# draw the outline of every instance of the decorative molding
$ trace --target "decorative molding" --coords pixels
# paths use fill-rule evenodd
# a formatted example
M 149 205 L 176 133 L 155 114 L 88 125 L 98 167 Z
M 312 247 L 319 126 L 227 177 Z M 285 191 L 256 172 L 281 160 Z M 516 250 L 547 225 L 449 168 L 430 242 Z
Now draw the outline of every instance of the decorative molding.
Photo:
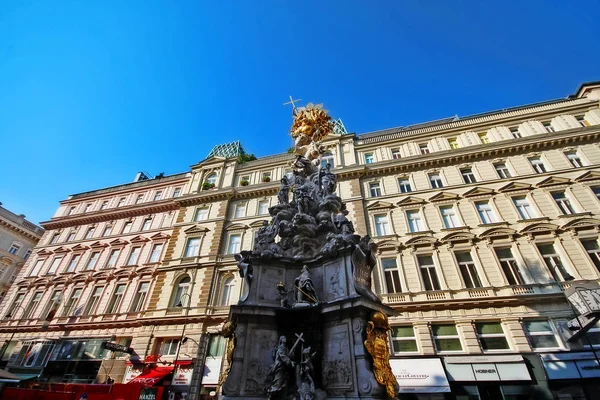
M 391 203 L 386 202 L 382 201 L 377 201 L 365 207 L 369 211 L 374 210 L 391 209 L 395 206 Z
M 429 202 L 434 202 L 451 201 L 455 201 L 461 198 L 458 194 L 447 192 L 442 192 L 433 196 L 428 199 Z
M 561 185 L 569 185 L 573 183 L 570 179 L 561 177 L 553 176 L 551 176 L 534 185 L 539 188 L 554 186 Z
M 480 187 L 476 187 L 474 188 L 469 190 L 463 194 L 463 197 L 467 198 L 482 197 L 490 197 L 496 194 L 497 193 L 493 190 L 488 188 Z
M 528 191 L 533 189 L 532 185 L 524 183 L 518 182 L 511 182 L 497 190 L 501 193 L 520 191 Z

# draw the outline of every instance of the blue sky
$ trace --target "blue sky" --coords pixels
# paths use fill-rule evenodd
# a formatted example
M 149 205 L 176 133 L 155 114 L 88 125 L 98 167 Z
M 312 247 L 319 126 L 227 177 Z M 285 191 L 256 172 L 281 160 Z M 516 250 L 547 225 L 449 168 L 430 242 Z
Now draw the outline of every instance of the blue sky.
M 0 138 L 3 145 L 0 172 L 0 200 L 3 206 L 36 222 L 50 219 L 61 201 L 71 194 L 132 181 L 137 171 L 178 173 L 204 158 L 214 145 L 240 139 L 248 152 L 261 156 L 285 151 L 292 143 L 287 133 L 291 121 L 290 110 L 282 105 L 290 94 L 308 101 L 323 102 L 335 118 L 341 117 L 349 131 L 361 133 L 456 115 L 461 116 L 567 96 L 583 81 L 600 80 L 598 1 L 527 1 L 307 1 L 259 0 L 213 1 L 46 1 L 4 0 L 0 16 Z

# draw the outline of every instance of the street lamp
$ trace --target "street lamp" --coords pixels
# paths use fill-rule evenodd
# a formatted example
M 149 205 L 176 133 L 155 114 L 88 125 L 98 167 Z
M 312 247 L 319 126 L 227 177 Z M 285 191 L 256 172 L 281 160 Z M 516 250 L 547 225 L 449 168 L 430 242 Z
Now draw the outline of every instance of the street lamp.
M 0 362 L 1 362 L 5 354 L 5 353 L 13 339 L 15 334 L 16 334 L 16 330 L 14 330 L 11 335 L 8 341 L 6 341 L 0 353 Z M 19 309 L 23 310 L 21 315 L 24 315 L 25 311 L 23 307 L 19 305 L 15 305 L 5 317 L 5 321 L 7 319 L 11 319 L 14 312 L 16 317 L 16 312 Z
M 184 307 L 184 298 L 187 297 L 187 307 L 185 307 L 185 317 L 183 322 L 183 327 L 180 339 L 177 344 L 177 348 L 175 357 L 173 365 L 174 365 L 173 374 L 173 380 L 175 379 L 178 366 L 177 364 L 182 344 L 188 339 L 185 336 L 185 332 L 187 321 L 187 317 L 189 312 L 189 308 L 191 297 L 188 293 L 185 293 L 180 296 L 179 301 L 174 307 L 180 308 Z

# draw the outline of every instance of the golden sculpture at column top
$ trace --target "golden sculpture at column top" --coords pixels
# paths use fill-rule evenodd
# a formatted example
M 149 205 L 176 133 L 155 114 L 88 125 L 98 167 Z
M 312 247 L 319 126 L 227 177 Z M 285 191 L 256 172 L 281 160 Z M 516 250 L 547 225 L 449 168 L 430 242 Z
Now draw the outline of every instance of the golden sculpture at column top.
M 221 331 L 221 335 L 226 338 L 229 339 L 227 345 L 226 354 L 227 366 L 219 378 L 219 381 L 217 387 L 217 393 L 226 379 L 231 369 L 232 365 L 233 357 L 233 353 L 235 349 L 236 343 L 236 339 L 235 334 L 236 326 L 235 322 L 231 321 L 227 321 L 223 326 Z
M 319 143 L 333 131 L 333 124 L 332 119 L 324 109 L 322 104 L 317 104 L 309 103 L 303 107 L 294 107 L 293 110 L 294 121 L 290 130 L 294 143 L 295 153 L 304 157 L 310 161 L 317 158 L 321 155 L 322 150 Z
M 366 328 L 367 338 L 364 343 L 365 347 L 373 359 L 373 367 L 374 375 L 378 383 L 385 386 L 388 397 L 395 400 L 397 399 L 396 395 L 399 389 L 396 378 L 391 368 L 389 360 L 390 355 L 390 351 L 387 332 L 391 329 L 387 317 L 383 312 L 379 311 L 374 313 Z

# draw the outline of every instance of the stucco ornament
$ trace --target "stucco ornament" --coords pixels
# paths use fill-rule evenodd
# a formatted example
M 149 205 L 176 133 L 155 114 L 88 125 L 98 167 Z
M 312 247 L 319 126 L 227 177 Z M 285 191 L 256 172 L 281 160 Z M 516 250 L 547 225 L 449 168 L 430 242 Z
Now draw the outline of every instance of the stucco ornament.
M 389 360 L 390 350 L 388 340 L 388 332 L 391 328 L 386 315 L 379 311 L 373 315 L 366 328 L 367 338 L 364 343 L 365 347 L 373 359 L 373 370 L 376 381 L 381 385 L 385 386 L 388 397 L 395 400 L 399 390 L 399 386 L 391 368 Z

